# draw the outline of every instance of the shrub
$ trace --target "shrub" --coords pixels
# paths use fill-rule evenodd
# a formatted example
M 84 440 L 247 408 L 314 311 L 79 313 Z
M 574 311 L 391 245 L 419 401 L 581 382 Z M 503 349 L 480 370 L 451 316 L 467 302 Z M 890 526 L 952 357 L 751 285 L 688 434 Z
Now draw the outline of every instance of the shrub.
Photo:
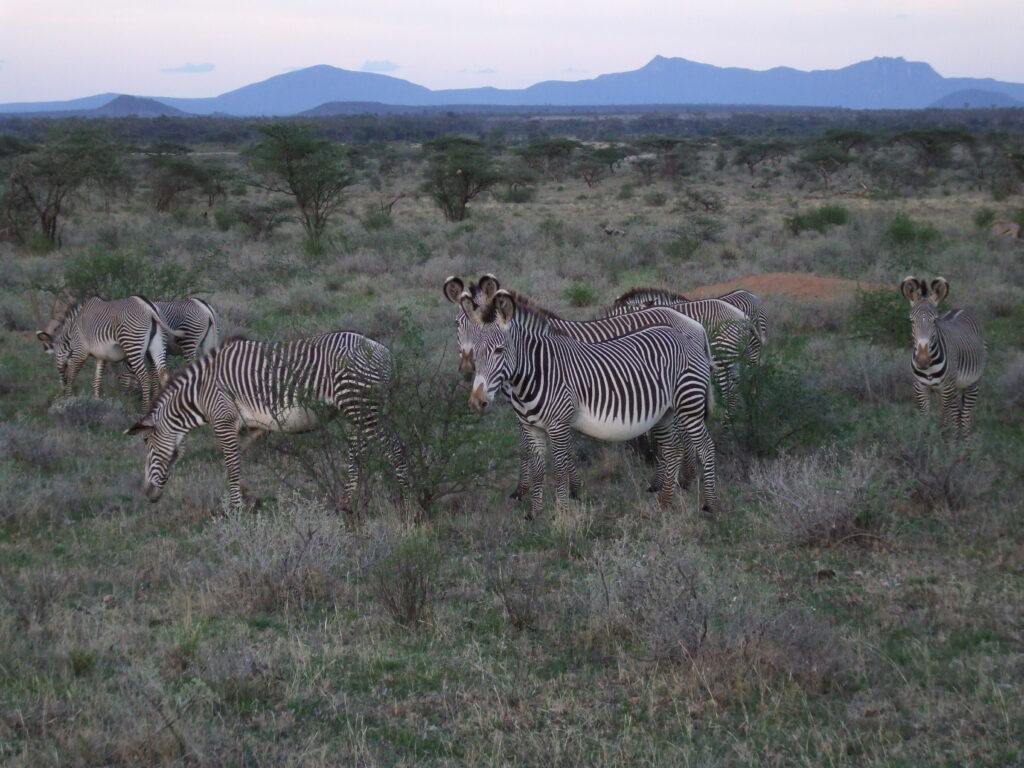
M 895 290 L 864 290 L 858 289 L 854 296 L 850 314 L 849 327 L 852 336 L 868 340 L 873 343 L 894 347 L 906 347 L 910 334 L 909 310 L 906 300 Z
M 563 290 L 563 297 L 572 307 L 582 307 L 593 306 L 599 302 L 599 298 L 596 292 L 586 284 L 576 283 Z
M 652 207 L 659 207 L 664 206 L 667 202 L 667 196 L 664 192 L 658 191 L 651 191 L 644 194 L 643 199 L 644 205 Z
M 1012 409 L 1018 409 L 1024 406 L 1024 353 L 1018 350 L 1014 352 L 1008 361 L 1002 374 L 996 379 L 995 388 L 1005 408 Z
M 546 608 L 543 596 L 545 582 L 542 567 L 535 562 L 529 569 L 520 560 L 500 561 L 491 556 L 485 563 L 486 588 L 497 598 L 510 625 L 517 630 L 535 631 L 539 629 L 542 616 Z
M 335 517 L 320 506 L 294 498 L 286 502 L 271 514 L 232 511 L 216 521 L 209 529 L 216 551 L 224 553 L 224 562 L 219 566 L 224 572 L 217 577 L 225 604 L 257 613 L 277 610 L 302 609 L 313 603 L 332 599 L 347 571 L 359 565 L 343 531 Z
M 983 207 L 976 212 L 973 218 L 973 221 L 976 227 L 980 229 L 987 229 L 993 222 L 996 216 L 995 211 L 987 207 Z
M 200 290 L 199 278 L 195 273 L 170 259 L 150 254 L 145 255 L 125 250 L 111 250 L 97 246 L 83 254 L 70 258 L 65 265 L 63 276 L 64 285 L 78 297 L 97 295 L 111 300 L 138 294 L 157 299 L 166 299 L 190 295 Z
M 883 238 L 888 245 L 895 248 L 920 250 L 932 246 L 939 238 L 939 234 L 936 228 L 930 224 L 917 223 L 906 213 L 900 212 L 892 221 L 885 231 Z
M 621 200 L 629 200 L 634 197 L 635 187 L 632 183 L 622 183 L 615 199 Z
M 826 436 L 839 431 L 840 425 L 835 419 L 834 405 L 829 394 L 813 386 L 801 366 L 795 366 L 784 359 L 779 351 L 770 347 L 764 351 L 760 365 L 742 365 L 737 389 L 739 406 L 732 423 L 731 438 L 745 455 L 760 458 L 772 456 L 784 449 L 818 442 Z
M 48 410 L 49 416 L 63 426 L 73 428 L 101 426 L 105 428 L 124 428 L 131 423 L 129 415 L 122 404 L 114 400 L 89 396 L 73 396 L 57 400 Z
M 439 592 L 438 577 L 440 558 L 436 541 L 430 539 L 420 530 L 406 535 L 387 538 L 380 544 L 377 556 L 369 572 L 370 589 L 392 619 L 402 626 L 414 628 L 424 624 L 434 600 Z
M 797 214 L 785 219 L 787 229 L 794 235 L 798 235 L 805 230 L 812 230 L 818 232 L 825 232 L 829 226 L 846 225 L 849 220 L 849 211 L 841 205 L 834 204 L 820 207 L 803 214 Z
M 502 190 L 495 191 L 493 194 L 494 198 L 499 202 L 510 204 L 521 204 L 533 202 L 536 199 L 537 191 L 536 187 L 524 186 L 510 186 Z
M 17 571 L 4 565 L 0 567 L 0 594 L 17 623 L 23 628 L 44 625 L 48 619 L 53 607 L 67 589 L 70 580 L 68 575 L 50 567 L 33 569 L 31 572 Z
M 389 211 L 377 205 L 370 204 L 365 207 L 363 216 L 360 220 L 364 228 L 368 231 L 375 231 L 386 229 L 393 228 L 394 224 L 393 220 Z
M 935 419 L 931 419 L 927 425 L 908 432 L 898 446 L 895 461 L 905 475 L 910 486 L 909 498 L 931 510 L 940 509 L 961 510 L 979 501 L 989 490 L 995 480 L 994 467 L 973 445 L 950 441 L 942 435 Z
M 750 476 L 751 483 L 761 498 L 761 507 L 769 534 L 787 546 L 826 545 L 856 534 L 869 525 L 877 497 L 884 493 L 885 472 L 880 464 L 877 452 L 855 452 L 848 457 L 842 456 L 834 445 L 806 457 L 781 456 L 775 460 L 755 464 Z

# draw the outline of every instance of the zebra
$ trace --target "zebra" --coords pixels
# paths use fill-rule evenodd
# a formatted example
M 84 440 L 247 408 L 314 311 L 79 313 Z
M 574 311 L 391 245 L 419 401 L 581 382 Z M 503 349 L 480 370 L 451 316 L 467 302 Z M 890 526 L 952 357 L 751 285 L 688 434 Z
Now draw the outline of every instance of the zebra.
M 683 454 L 680 432 L 689 440 L 701 465 L 706 512 L 717 508 L 714 447 L 707 430 L 706 418 L 712 404 L 709 365 L 688 355 L 691 340 L 677 329 L 659 324 L 596 342 L 574 338 L 553 324 L 549 314 L 532 306 L 527 299 L 500 288 L 483 307 L 477 307 L 468 292 L 462 296 L 461 306 L 469 319 L 491 331 L 476 338 L 473 351 L 476 372 L 469 403 L 477 412 L 487 411 L 500 390 L 507 392 L 530 445 L 531 506 L 528 520 L 542 512 L 546 443 L 550 444 L 555 469 L 556 503 L 561 507 L 568 501 L 571 465 L 570 434 L 573 429 L 601 440 L 621 442 L 652 430 L 659 444 L 658 487 L 661 506 L 670 506 Z
M 70 396 L 73 383 L 85 361 L 91 356 L 96 359 L 96 369 L 93 381 L 93 393 L 97 398 L 106 362 L 126 361 L 130 370 L 141 383 L 144 408 L 149 406 L 157 391 L 146 364 L 147 357 L 151 360 L 160 385 L 166 381 L 165 352 L 165 335 L 178 339 L 184 334 L 167 326 L 153 302 L 142 296 L 133 296 L 125 299 L 109 301 L 94 297 L 71 306 L 53 328 L 36 334 L 47 352 L 53 354 L 57 365 L 64 397 Z
M 687 300 L 666 305 L 649 298 L 657 289 L 633 289 L 617 298 L 611 307 L 605 311 L 606 316 L 613 317 L 655 306 L 666 306 L 694 319 L 706 328 L 712 339 L 712 355 L 713 375 L 725 401 L 726 422 L 730 422 L 738 407 L 739 366 L 743 360 L 751 361 L 755 354 L 751 351 L 752 339 L 758 335 L 751 331 L 751 321 L 747 314 L 731 304 L 719 299 Z
M 335 332 L 288 342 L 264 343 L 242 339 L 232 340 L 204 355 L 174 375 L 158 396 L 149 412 L 124 434 L 143 434 L 147 448 L 143 490 L 151 502 L 159 501 L 173 464 L 180 456 L 184 437 L 193 429 L 209 422 L 221 447 L 226 468 L 230 505 L 236 509 L 242 505 L 240 478 L 240 434 L 258 435 L 265 431 L 302 432 L 315 428 L 326 418 L 319 405 L 339 410 L 354 428 L 348 456 L 349 475 L 340 500 L 342 508 L 347 508 L 357 485 L 357 464 L 371 437 L 381 444 L 405 496 L 410 488 L 410 471 L 404 447 L 382 418 L 394 369 L 394 359 L 386 346 L 354 332 Z
M 217 346 L 219 340 L 218 319 L 217 314 L 207 302 L 195 297 L 153 302 L 165 324 L 170 328 L 181 333 L 181 337 L 164 332 L 165 355 L 182 356 L 187 363 Z M 74 294 L 67 289 L 62 289 L 55 296 L 50 320 L 45 330 L 36 334 L 45 333 L 52 338 L 70 307 L 75 304 Z M 127 392 L 131 390 L 135 380 L 130 370 L 121 370 L 118 378 L 120 390 Z
M 945 428 L 951 424 L 955 438 L 967 438 L 970 434 L 970 417 L 977 400 L 978 384 L 987 358 L 987 346 L 981 322 L 970 309 L 954 309 L 940 314 L 937 306 L 949 293 L 949 284 L 942 276 L 933 279 L 930 285 L 924 280 L 909 276 L 901 282 L 900 292 L 911 304 L 910 316 L 912 328 L 913 352 L 911 360 L 917 406 L 922 417 L 930 411 L 930 392 L 939 392 L 942 406 L 940 424 Z
M 531 302 L 532 310 L 544 315 L 553 327 L 578 340 L 595 343 L 626 334 L 645 327 L 668 324 L 687 337 L 687 350 L 694 360 L 703 360 L 705 365 L 710 365 L 711 355 L 708 335 L 700 323 L 668 308 L 661 307 L 617 316 L 585 321 L 569 321 Z M 493 325 L 482 325 L 472 321 L 461 305 L 462 297 L 468 294 L 477 310 L 489 302 L 500 288 L 497 278 L 488 273 L 482 276 L 476 283 L 470 282 L 463 292 L 463 281 L 457 277 L 449 277 L 442 288 L 446 297 L 461 307 L 456 322 L 460 352 L 460 370 L 469 376 L 474 372 L 473 347 L 479 343 L 487 344 L 487 335 L 500 333 Z M 509 498 L 519 500 L 529 492 L 529 464 L 532 450 L 525 426 L 520 422 L 519 430 L 520 465 L 517 486 Z M 570 462 L 570 496 L 576 499 L 580 485 L 576 462 Z M 693 465 L 691 447 L 687 442 L 683 488 L 689 487 Z M 659 490 L 656 480 L 650 490 Z M 456 290 L 462 291 L 456 299 Z
M 769 330 L 767 314 L 764 301 L 755 294 L 745 289 L 736 289 L 713 298 L 727 303 L 742 311 L 749 318 L 752 333 L 748 341 L 749 345 L 748 350 L 750 363 L 760 364 L 763 345 L 767 343 Z M 616 299 L 616 304 L 623 302 L 644 307 L 659 306 L 669 306 L 690 301 L 686 296 L 659 288 L 634 288 Z

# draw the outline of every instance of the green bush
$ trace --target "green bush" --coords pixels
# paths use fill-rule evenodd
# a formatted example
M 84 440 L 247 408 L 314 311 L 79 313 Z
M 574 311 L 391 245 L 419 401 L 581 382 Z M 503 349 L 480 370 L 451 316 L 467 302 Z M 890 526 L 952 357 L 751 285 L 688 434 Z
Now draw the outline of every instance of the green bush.
M 98 295 L 111 300 L 137 294 L 160 300 L 190 295 L 200 290 L 199 279 L 193 271 L 159 254 L 141 254 L 126 250 L 112 250 L 97 246 L 82 254 L 71 257 L 64 266 L 63 285 L 79 297 Z
M 731 434 L 739 449 L 748 457 L 765 458 L 776 455 L 781 451 L 822 443 L 826 438 L 834 438 L 840 427 L 834 412 L 834 405 L 829 394 L 815 387 L 806 375 L 803 363 L 795 364 L 787 360 L 781 351 L 768 347 L 760 365 L 742 365 L 738 385 L 739 407 L 733 420 Z
M 499 202 L 511 204 L 520 204 L 532 202 L 536 199 L 537 190 L 535 187 L 521 186 L 515 186 L 502 190 L 496 191 L 493 196 Z
M 895 347 L 906 346 L 910 335 L 909 309 L 906 300 L 894 289 L 890 290 L 858 290 L 854 296 L 849 324 L 851 334 L 855 337 L 865 339 L 873 343 Z
M 563 297 L 574 307 L 585 307 L 594 305 L 598 303 L 599 298 L 596 292 L 586 284 L 576 283 L 564 290 Z
M 656 191 L 652 191 L 645 194 L 643 198 L 643 201 L 645 205 L 653 207 L 660 207 L 665 205 L 667 201 L 667 196 L 664 192 Z
M 797 235 L 806 230 L 812 230 L 818 232 L 824 232 L 830 226 L 846 225 L 849 220 L 849 211 L 842 206 L 833 204 L 820 207 L 805 213 L 786 218 L 786 227 L 793 235 Z
M 936 228 L 930 224 L 921 224 L 916 222 L 906 213 L 898 213 L 884 233 L 884 239 L 887 244 L 895 248 L 919 250 L 927 248 L 935 244 L 939 238 L 939 234 Z
M 976 227 L 980 229 L 986 229 L 992 224 L 995 219 L 996 214 L 992 209 L 985 207 L 978 210 L 974 215 L 973 220 Z
M 376 205 L 371 204 L 366 206 L 363 217 L 360 220 L 364 228 L 368 231 L 376 231 L 386 229 L 393 228 L 394 224 L 393 220 L 389 212 Z
M 634 194 L 634 185 L 631 183 L 623 183 L 620 188 L 616 198 L 619 200 L 628 200 L 633 198 Z

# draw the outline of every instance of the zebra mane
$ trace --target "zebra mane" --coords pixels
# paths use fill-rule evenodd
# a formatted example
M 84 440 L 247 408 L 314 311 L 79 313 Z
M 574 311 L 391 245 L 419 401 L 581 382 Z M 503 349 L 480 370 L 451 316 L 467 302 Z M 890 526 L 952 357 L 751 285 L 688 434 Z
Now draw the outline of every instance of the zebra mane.
M 615 299 L 613 306 L 617 307 L 640 301 L 662 301 L 668 303 L 672 303 L 689 301 L 684 295 L 675 293 L 664 288 L 644 287 L 635 287 Z
M 527 297 L 512 291 L 508 291 L 514 300 L 516 307 L 516 314 L 521 317 L 521 322 L 529 325 L 546 327 L 550 333 L 565 335 L 563 331 L 550 325 L 551 320 L 562 321 L 561 317 L 533 302 Z M 497 314 L 495 304 L 492 300 L 481 308 L 481 322 L 486 323 L 497 323 Z

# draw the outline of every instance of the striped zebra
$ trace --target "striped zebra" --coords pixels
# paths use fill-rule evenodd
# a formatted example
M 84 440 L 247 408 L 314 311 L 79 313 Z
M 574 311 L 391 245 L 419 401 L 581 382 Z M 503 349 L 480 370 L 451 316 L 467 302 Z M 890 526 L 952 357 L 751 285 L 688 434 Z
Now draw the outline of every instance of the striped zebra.
M 939 394 L 942 406 L 940 422 L 944 429 L 951 426 L 955 437 L 966 438 L 970 436 L 970 417 L 977 400 L 978 384 L 986 361 L 987 347 L 981 322 L 970 309 L 955 309 L 939 314 L 938 305 L 949 293 L 949 284 L 943 277 L 933 279 L 930 285 L 924 280 L 910 276 L 901 281 L 900 292 L 911 304 L 910 315 L 914 348 L 911 361 L 915 380 L 915 398 L 921 415 L 929 414 L 931 391 Z
M 97 398 L 105 365 L 109 362 L 125 361 L 130 370 L 142 385 L 143 404 L 147 408 L 157 391 L 157 383 L 150 374 L 147 364 L 148 357 L 161 384 L 167 380 L 165 361 L 165 334 L 178 339 L 182 334 L 168 326 L 153 303 L 141 295 L 108 302 L 94 297 L 70 307 L 51 331 L 38 331 L 36 335 L 48 353 L 53 353 L 58 368 L 64 397 L 70 395 L 73 383 L 85 361 L 91 356 L 96 359 L 96 369 L 93 381 L 93 393 Z
M 763 345 L 767 343 L 769 326 L 766 309 L 763 300 L 755 294 L 745 289 L 736 289 L 713 298 L 727 303 L 742 311 L 751 321 L 751 333 L 748 350 L 750 361 L 756 364 L 760 363 Z M 635 288 L 615 300 L 619 302 L 628 298 L 629 303 L 645 307 L 658 306 L 669 306 L 690 301 L 686 296 L 658 288 Z
M 219 341 L 218 319 L 215 310 L 205 301 L 195 297 L 152 302 L 166 325 L 182 335 L 164 332 L 165 355 L 183 356 L 186 364 L 216 347 Z M 67 312 L 76 303 L 72 292 L 63 288 L 55 296 L 50 320 L 45 330 L 38 333 L 53 336 Z M 135 380 L 130 369 L 122 369 L 118 377 L 120 389 L 127 392 L 133 388 Z
M 700 299 L 673 303 L 666 306 L 699 322 L 706 330 L 711 339 L 713 376 L 723 395 L 725 403 L 727 421 L 733 417 L 738 407 L 739 368 L 743 360 L 752 360 L 751 341 L 757 334 L 751 332 L 750 318 L 740 309 L 720 299 Z M 641 296 L 649 296 L 654 289 L 634 289 L 617 298 L 613 304 L 606 312 L 606 316 L 613 317 L 660 305 Z
M 651 430 L 659 445 L 658 479 L 659 501 L 665 507 L 671 503 L 684 452 L 680 433 L 689 441 L 701 465 L 705 511 L 717 507 L 714 446 L 707 431 L 706 418 L 712 404 L 709 365 L 687 353 L 693 341 L 681 332 L 665 325 L 647 327 L 596 343 L 574 338 L 553 324 L 548 313 L 532 307 L 526 299 L 499 289 L 483 307 L 477 307 L 468 292 L 462 298 L 461 307 L 470 320 L 492 331 L 478 336 L 472 354 L 476 371 L 469 405 L 485 413 L 501 390 L 507 392 L 530 445 L 531 519 L 542 511 L 546 445 L 550 444 L 555 472 L 557 505 L 562 506 L 569 500 L 572 429 L 605 441 L 625 441 Z
M 669 308 L 659 307 L 618 316 L 586 321 L 569 321 L 530 302 L 532 310 L 545 316 L 552 327 L 578 340 L 595 343 L 626 334 L 647 327 L 662 325 L 673 327 L 687 338 L 687 352 L 694 361 L 703 361 L 704 365 L 710 366 L 711 353 L 707 333 L 700 323 Z M 461 303 L 463 296 L 469 296 L 474 306 L 479 310 L 492 299 L 501 286 L 492 274 L 484 274 L 477 283 L 470 282 L 463 291 L 463 281 L 457 277 L 449 277 L 444 284 L 444 296 L 461 307 L 456 322 L 460 355 L 459 369 L 468 376 L 474 372 L 473 347 L 479 344 L 488 344 L 487 336 L 500 333 L 496 326 L 477 323 L 470 319 Z M 532 449 L 525 426 L 520 422 L 519 430 L 520 464 L 517 488 L 510 496 L 514 499 L 522 499 L 529 492 L 529 465 Z M 683 484 L 687 488 L 693 475 L 694 468 L 692 446 L 686 443 Z M 576 499 L 580 485 L 578 470 L 574 461 L 570 465 L 570 496 Z M 658 480 L 654 482 L 650 490 L 659 490 Z
M 144 434 L 147 451 L 143 490 L 152 503 L 159 500 L 174 462 L 180 457 L 183 439 L 193 429 L 209 422 L 224 454 L 231 506 L 242 505 L 240 478 L 240 433 L 259 434 L 264 431 L 301 432 L 313 429 L 332 415 L 330 408 L 341 412 L 353 428 L 348 457 L 349 474 L 340 503 L 347 508 L 357 485 L 358 462 L 371 438 L 382 445 L 404 494 L 411 483 L 404 447 L 382 418 L 394 369 L 393 357 L 387 347 L 357 333 L 336 332 L 289 342 L 263 343 L 241 339 L 229 342 L 198 359 L 171 378 L 147 414 L 124 434 Z

